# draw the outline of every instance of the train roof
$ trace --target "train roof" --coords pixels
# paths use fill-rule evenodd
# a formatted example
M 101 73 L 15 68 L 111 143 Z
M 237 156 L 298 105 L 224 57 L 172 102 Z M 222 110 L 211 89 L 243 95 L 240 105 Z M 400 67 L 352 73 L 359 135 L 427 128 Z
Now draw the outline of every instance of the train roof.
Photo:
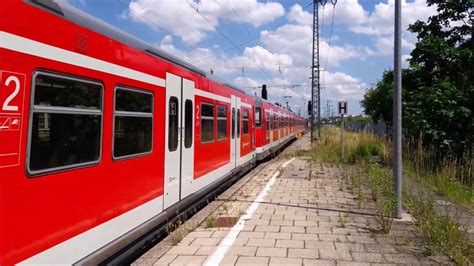
M 251 95 L 239 88 L 224 81 L 216 76 L 197 67 L 161 49 L 157 48 L 142 40 L 111 25 L 72 6 L 65 2 L 53 0 L 28 0 L 26 1 L 46 11 L 51 12 L 62 17 L 67 20 L 81 26 L 120 42 L 128 46 L 132 47 L 150 55 L 172 63 L 205 77 L 213 81 L 250 96 L 256 99 L 265 100 L 258 96 Z

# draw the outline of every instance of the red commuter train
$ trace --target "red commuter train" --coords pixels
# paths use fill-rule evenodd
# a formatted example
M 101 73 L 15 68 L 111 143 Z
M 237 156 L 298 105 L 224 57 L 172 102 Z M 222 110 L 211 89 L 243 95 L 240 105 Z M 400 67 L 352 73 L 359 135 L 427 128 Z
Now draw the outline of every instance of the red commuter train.
M 161 51 L 66 4 L 49 0 L 4 0 L 0 9 L 0 265 L 23 264 L 69 264 L 96 263 L 131 243 L 165 218 L 175 214 L 179 205 L 191 201 L 230 177 L 241 174 L 281 147 L 305 128 L 304 119 L 289 111 L 223 83 L 190 64 Z

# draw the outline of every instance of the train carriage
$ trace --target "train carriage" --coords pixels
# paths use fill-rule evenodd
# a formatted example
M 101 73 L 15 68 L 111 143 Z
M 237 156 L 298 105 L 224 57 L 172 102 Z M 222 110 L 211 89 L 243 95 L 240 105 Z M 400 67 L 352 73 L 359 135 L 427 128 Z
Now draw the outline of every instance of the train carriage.
M 64 264 L 99 263 L 131 243 L 228 179 L 243 174 L 266 156 L 291 139 L 293 133 L 304 130 L 304 119 L 268 102 L 259 100 L 183 61 L 159 50 L 64 3 L 47 0 L 12 0 L 2 3 L 0 10 L 0 259 L 0 265 L 22 264 Z M 281 117 L 292 118 L 295 122 L 277 123 Z

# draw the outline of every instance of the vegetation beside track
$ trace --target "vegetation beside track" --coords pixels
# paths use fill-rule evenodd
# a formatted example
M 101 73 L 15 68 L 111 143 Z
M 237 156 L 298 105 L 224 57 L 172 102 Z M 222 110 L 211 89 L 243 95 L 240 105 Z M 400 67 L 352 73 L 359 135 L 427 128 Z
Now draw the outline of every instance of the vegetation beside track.
M 409 67 L 402 70 L 403 129 L 404 137 L 409 143 L 407 150 L 414 152 L 404 154 L 406 158 L 417 164 L 405 166 L 412 176 L 440 191 L 461 202 L 470 197 L 471 201 L 467 203 L 472 205 L 472 188 L 474 184 L 473 168 L 474 167 L 474 54 L 472 32 L 474 26 L 473 1 L 461 1 L 427 0 L 427 5 L 436 8 L 436 12 L 426 21 L 417 21 L 409 26 L 407 30 L 417 36 L 417 42 L 408 60 Z M 365 112 L 375 122 L 383 121 L 391 126 L 392 118 L 393 70 L 386 70 L 376 84 L 367 90 L 361 103 Z M 470 187 L 471 191 L 463 189 L 458 183 Z M 423 178 L 429 174 L 431 178 Z M 459 182 L 449 182 L 453 179 Z
M 345 158 L 341 159 L 339 127 L 322 129 L 322 139 L 317 141 L 311 152 L 312 159 L 317 161 L 341 164 L 348 169 L 352 169 L 350 173 L 354 192 L 359 199 L 363 201 L 363 196 L 358 195 L 362 189 L 363 183 L 371 189 L 371 197 L 375 204 L 375 210 L 380 233 L 389 233 L 393 220 L 391 216 L 396 205 L 396 198 L 392 188 L 390 165 L 391 161 L 391 143 L 378 138 L 370 134 L 345 132 Z M 405 185 L 403 197 L 404 205 L 416 219 L 415 223 L 426 244 L 428 252 L 435 254 L 442 252 L 450 256 L 456 263 L 465 264 L 474 261 L 474 244 L 469 240 L 467 229 L 460 225 L 456 218 L 440 214 L 436 211 L 434 199 L 430 193 L 425 192 L 430 190 L 416 191 Z M 450 174 L 449 161 L 445 162 L 443 167 L 439 167 L 440 171 L 436 172 L 428 171 L 420 166 L 418 160 L 404 160 L 405 176 L 422 185 L 443 193 L 450 199 L 472 210 L 473 206 L 473 189 L 462 185 Z M 409 146 L 405 153 L 409 153 L 411 158 L 421 151 L 409 150 Z

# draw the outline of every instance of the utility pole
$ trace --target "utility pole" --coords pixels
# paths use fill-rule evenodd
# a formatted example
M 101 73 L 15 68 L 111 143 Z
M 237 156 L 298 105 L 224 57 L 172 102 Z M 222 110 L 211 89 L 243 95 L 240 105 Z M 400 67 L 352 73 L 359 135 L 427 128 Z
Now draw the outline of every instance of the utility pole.
M 312 104 L 311 117 L 311 133 L 310 135 L 311 141 L 312 144 L 314 140 L 314 135 L 315 127 L 318 126 L 318 134 L 320 134 L 319 126 L 320 120 L 320 90 L 319 53 L 319 15 L 318 11 L 320 0 L 313 0 L 313 36 L 312 59 L 312 87 L 311 100 Z M 324 4 L 327 2 L 324 0 Z
M 341 147 L 341 159 L 343 163 L 344 161 L 344 114 L 341 114 L 341 133 L 340 137 Z
M 313 32 L 312 69 L 312 88 L 311 99 L 312 103 L 311 118 L 311 144 L 314 140 L 314 133 L 316 126 L 318 133 L 318 138 L 321 139 L 321 109 L 320 94 L 321 90 L 320 83 L 320 73 L 319 50 L 319 16 L 318 9 L 320 4 L 324 7 L 328 0 L 313 0 Z M 331 0 L 331 3 L 335 6 L 338 0 Z
M 285 98 L 284 99 L 286 103 L 286 109 L 289 110 L 290 110 L 289 105 L 290 99 L 291 101 L 292 96 L 288 95 L 283 97 Z
M 326 111 L 326 115 L 329 119 L 330 113 L 330 106 L 331 108 L 330 102 L 332 101 L 328 100 L 327 99 Z
M 394 190 L 397 196 L 397 204 L 394 216 L 397 218 L 401 218 L 402 208 L 402 148 L 402 92 L 401 84 L 402 86 L 401 67 L 401 0 L 395 0 L 395 9 L 394 42 L 394 68 L 393 113 L 393 138 L 392 143 L 393 147 L 393 180 Z

